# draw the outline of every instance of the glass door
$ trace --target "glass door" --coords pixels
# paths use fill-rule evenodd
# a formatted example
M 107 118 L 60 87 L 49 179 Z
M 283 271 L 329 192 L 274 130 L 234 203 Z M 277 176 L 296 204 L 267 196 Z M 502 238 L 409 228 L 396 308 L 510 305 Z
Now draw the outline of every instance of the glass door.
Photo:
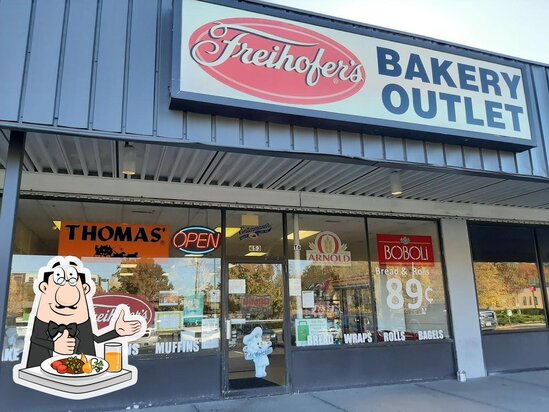
M 225 315 L 226 361 L 226 386 L 228 394 L 243 391 L 266 391 L 270 392 L 285 391 L 287 380 L 284 338 L 289 335 L 284 333 L 284 309 L 283 266 L 279 263 L 228 263 L 228 310 Z

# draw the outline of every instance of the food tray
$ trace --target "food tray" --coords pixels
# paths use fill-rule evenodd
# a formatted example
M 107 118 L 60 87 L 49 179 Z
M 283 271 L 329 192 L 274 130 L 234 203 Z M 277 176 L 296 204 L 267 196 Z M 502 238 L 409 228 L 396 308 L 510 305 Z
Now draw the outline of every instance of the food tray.
M 50 375 L 41 370 L 40 366 L 19 370 L 19 379 L 35 384 L 32 388 L 54 395 L 60 396 L 75 395 L 69 397 L 83 399 L 114 391 L 127 386 L 122 384 L 132 379 L 132 371 L 123 368 L 120 372 L 107 372 L 99 375 L 76 379 L 66 378 Z

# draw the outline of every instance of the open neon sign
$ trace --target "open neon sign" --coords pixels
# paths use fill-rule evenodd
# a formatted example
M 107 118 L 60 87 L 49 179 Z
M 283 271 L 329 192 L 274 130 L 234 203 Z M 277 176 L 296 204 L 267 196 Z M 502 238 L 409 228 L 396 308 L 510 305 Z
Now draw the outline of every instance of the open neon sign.
M 186 227 L 181 229 L 174 234 L 172 238 L 172 243 L 174 247 L 185 253 L 193 255 L 202 255 L 210 253 L 217 249 L 220 245 L 221 233 L 217 232 L 210 228 L 199 226 L 193 226 L 191 227 Z

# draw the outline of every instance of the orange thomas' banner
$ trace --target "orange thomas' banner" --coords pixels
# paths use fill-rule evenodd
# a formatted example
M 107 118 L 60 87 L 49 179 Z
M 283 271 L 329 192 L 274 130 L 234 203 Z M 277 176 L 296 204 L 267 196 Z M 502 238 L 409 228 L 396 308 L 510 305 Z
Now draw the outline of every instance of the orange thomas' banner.
M 58 254 L 62 256 L 72 255 L 78 257 L 108 257 L 131 258 L 154 257 L 169 257 L 170 234 L 168 226 L 154 225 L 135 225 L 108 223 L 84 222 L 68 222 L 62 221 L 58 246 Z

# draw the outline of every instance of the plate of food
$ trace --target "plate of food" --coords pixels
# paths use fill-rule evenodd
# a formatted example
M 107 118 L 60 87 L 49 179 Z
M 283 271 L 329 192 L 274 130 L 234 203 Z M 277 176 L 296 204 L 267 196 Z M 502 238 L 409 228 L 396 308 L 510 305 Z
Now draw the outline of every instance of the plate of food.
M 79 354 L 81 355 L 63 356 L 57 356 L 49 358 L 42 362 L 41 369 L 47 373 L 56 376 L 72 378 L 95 376 L 106 372 L 109 367 L 108 362 L 104 359 L 91 355 Z

